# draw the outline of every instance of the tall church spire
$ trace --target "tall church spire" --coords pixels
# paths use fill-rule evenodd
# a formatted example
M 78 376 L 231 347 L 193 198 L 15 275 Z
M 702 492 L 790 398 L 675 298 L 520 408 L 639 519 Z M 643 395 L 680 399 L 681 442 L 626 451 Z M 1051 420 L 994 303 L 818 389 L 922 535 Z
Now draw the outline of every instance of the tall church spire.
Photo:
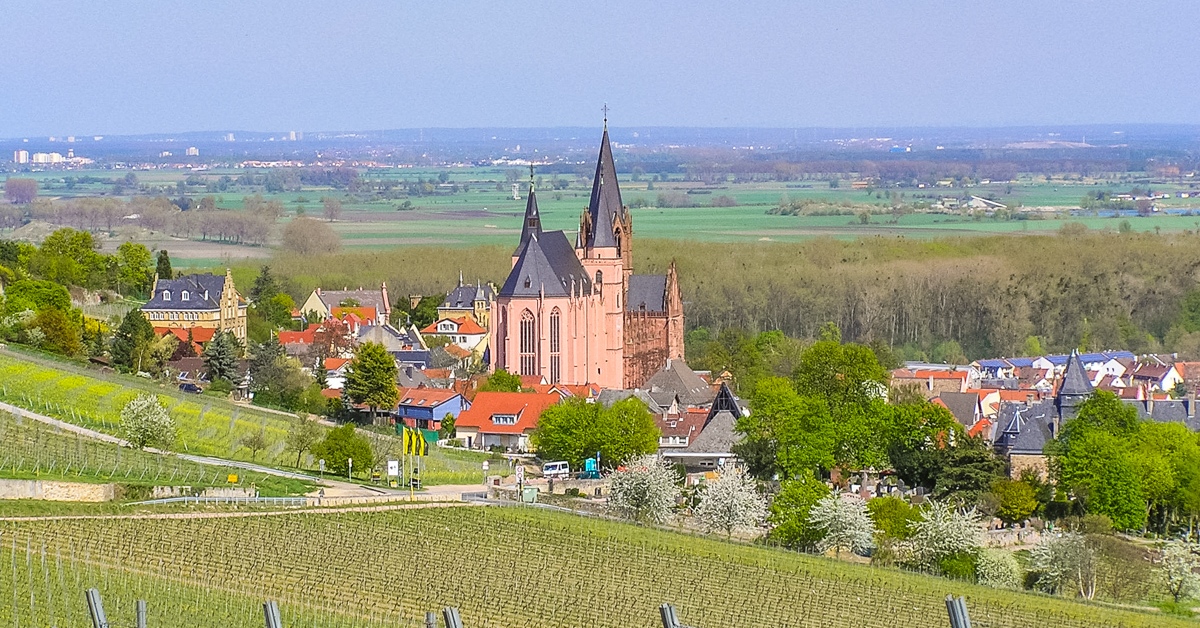
M 531 235 L 542 234 L 542 228 L 538 206 L 536 201 L 533 166 L 531 164 L 530 169 L 530 174 L 529 191 L 523 224 L 520 242 L 522 246 L 529 239 Z
M 616 219 L 625 215 L 617 179 L 615 166 L 607 128 L 607 111 L 604 128 L 588 211 L 591 219 L 586 244 L 590 247 L 616 247 L 617 243 L 614 233 Z

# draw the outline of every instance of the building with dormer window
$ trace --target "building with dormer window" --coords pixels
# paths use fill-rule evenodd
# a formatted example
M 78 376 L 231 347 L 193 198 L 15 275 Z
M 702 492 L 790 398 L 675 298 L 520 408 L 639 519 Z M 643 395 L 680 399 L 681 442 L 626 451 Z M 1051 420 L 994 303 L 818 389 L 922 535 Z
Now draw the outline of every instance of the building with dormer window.
M 153 297 L 140 308 L 159 336 L 169 333 L 186 338 L 189 329 L 194 342 L 205 342 L 217 331 L 231 331 L 239 341 L 244 343 L 246 338 L 247 302 L 236 290 L 231 274 L 228 270 L 226 275 L 200 274 L 186 275 L 175 279 L 155 277 Z

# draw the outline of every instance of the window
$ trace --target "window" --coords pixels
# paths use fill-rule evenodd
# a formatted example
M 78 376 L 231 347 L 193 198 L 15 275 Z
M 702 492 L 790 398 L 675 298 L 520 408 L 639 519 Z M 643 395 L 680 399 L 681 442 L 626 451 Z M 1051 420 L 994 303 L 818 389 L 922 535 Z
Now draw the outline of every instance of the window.
M 603 276 L 601 271 L 597 270 L 595 274 L 595 282 L 597 289 L 601 286 L 603 282 Z
M 162 300 L 165 301 L 170 301 L 171 299 L 171 295 L 169 291 L 164 290 L 162 293 Z
M 507 337 L 507 307 L 500 307 L 499 334 L 496 344 L 497 350 L 496 362 L 499 366 L 510 370 L 511 368 L 506 359 Z
M 560 310 L 556 307 L 551 312 L 549 322 L 550 377 L 550 383 L 555 384 L 559 383 L 561 378 L 560 367 Z
M 535 318 L 529 310 L 524 310 L 521 315 L 519 344 L 520 358 L 520 375 L 538 375 L 537 354 L 537 348 L 538 342 Z
M 189 291 L 184 290 L 186 291 L 182 291 L 181 296 L 181 301 L 189 301 L 190 299 L 190 295 Z
M 517 422 L 517 415 L 513 414 L 495 414 L 491 417 L 494 425 L 515 425 Z

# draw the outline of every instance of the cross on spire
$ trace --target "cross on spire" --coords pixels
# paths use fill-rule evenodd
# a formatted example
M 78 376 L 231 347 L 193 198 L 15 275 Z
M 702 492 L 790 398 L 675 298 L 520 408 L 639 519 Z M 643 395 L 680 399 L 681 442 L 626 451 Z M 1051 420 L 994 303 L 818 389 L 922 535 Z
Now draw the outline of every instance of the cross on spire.
M 530 174 L 530 178 L 531 190 L 533 185 L 534 177 L 534 166 L 532 163 L 529 166 Z
M 602 108 L 603 113 L 604 115 L 603 120 L 605 128 L 607 127 L 607 116 L 609 109 L 606 102 L 605 102 Z

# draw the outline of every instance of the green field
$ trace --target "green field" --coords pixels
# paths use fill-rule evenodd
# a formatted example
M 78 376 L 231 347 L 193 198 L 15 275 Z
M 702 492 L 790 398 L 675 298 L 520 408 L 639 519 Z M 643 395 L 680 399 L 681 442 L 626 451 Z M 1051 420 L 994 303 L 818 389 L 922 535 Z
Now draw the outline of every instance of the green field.
M 920 575 L 529 508 L 435 507 L 372 513 L 301 513 L 237 518 L 57 520 L 1 523 L 0 540 L 14 567 L 0 581 L 1 620 L 16 625 L 51 625 L 50 613 L 57 612 L 61 625 L 82 625 L 82 588 L 96 585 L 105 597 L 110 619 L 127 623 L 134 598 L 149 599 L 153 626 L 260 626 L 262 599 L 277 599 L 296 625 L 380 626 L 416 624 L 427 610 L 457 605 L 467 627 L 582 626 L 624 628 L 658 625 L 657 605 L 673 602 L 684 624 L 700 627 L 754 626 L 898 628 L 947 625 L 944 595 L 965 594 L 975 626 L 988 627 L 1183 626 L 1195 623 L 1150 613 L 989 588 Z
M 159 397 L 176 423 L 177 439 L 172 451 L 286 467 L 295 465 L 295 452 L 285 452 L 285 439 L 291 418 L 208 396 L 190 395 L 149 380 L 96 370 L 70 361 L 0 348 L 0 400 L 27 409 L 108 434 L 119 436 L 120 410 L 138 394 L 151 393 Z M 482 482 L 480 466 L 487 455 L 432 447 L 424 462 L 423 481 L 427 484 L 469 484 Z M 370 439 L 377 460 L 398 459 L 401 449 L 401 440 L 391 435 L 362 431 Z M 242 439 L 260 429 L 264 430 L 270 446 L 253 459 L 249 450 L 241 445 Z M 311 462 L 305 465 L 311 472 L 314 468 Z
M 1065 220 L 1077 220 L 1097 229 L 1116 229 L 1123 219 L 1067 215 L 1085 194 L 1100 190 L 1125 191 L 1146 181 L 1134 179 L 1066 181 L 1024 176 L 1014 181 L 969 187 L 891 188 L 876 190 L 854 190 L 845 182 L 835 189 L 822 180 L 700 183 L 672 175 L 669 181 L 635 180 L 624 172 L 621 182 L 624 201 L 633 207 L 635 233 L 640 237 L 719 242 L 796 241 L 825 236 L 846 239 L 878 234 L 923 238 L 959 235 L 1056 231 Z M 442 169 L 399 168 L 370 170 L 362 175 L 369 180 L 413 181 L 449 173 L 449 182 L 460 186 L 460 192 L 440 191 L 432 195 L 379 199 L 328 188 L 308 187 L 292 192 L 264 193 L 265 198 L 282 202 L 288 220 L 301 213 L 320 218 L 322 196 L 341 198 L 346 210 L 333 226 L 349 250 L 379 250 L 399 246 L 435 245 L 460 247 L 487 244 L 513 245 L 518 235 L 525 201 L 512 199 L 507 169 L 478 167 Z M 929 203 L 944 197 L 983 196 L 1010 205 L 1036 209 L 1033 220 L 974 219 L 948 214 L 908 214 L 895 221 L 888 212 L 890 192 L 903 194 L 903 203 Z M 163 234 L 140 233 L 133 236 L 150 246 L 170 249 L 173 257 L 188 266 L 209 267 L 227 264 L 229 259 L 267 257 L 270 249 L 173 239 Z M 589 181 L 569 175 L 559 176 L 571 185 L 561 190 L 550 189 L 551 176 L 543 176 L 538 198 L 545 228 L 574 231 L 590 194 Z M 848 204 L 847 215 L 817 216 L 776 216 L 765 213 L 783 199 L 820 201 L 833 205 Z M 44 196 L 64 199 L 110 193 L 110 185 L 88 184 L 65 189 L 62 173 L 34 173 L 42 182 Z M 1200 229 L 1200 216 L 1168 215 L 1128 218 L 1135 231 L 1176 231 Z M 241 211 L 243 197 L 263 190 L 237 187 L 213 195 L 194 185 L 188 192 L 190 197 L 214 196 L 218 208 Z M 176 171 L 138 171 L 138 181 L 174 198 L 174 185 L 187 175 Z M 1200 197 L 1172 198 L 1156 202 L 1162 210 L 1200 210 Z M 677 208 L 637 207 L 643 201 L 654 206 L 661 194 L 684 199 L 695 206 Z M 1195 191 L 1190 183 L 1152 185 L 1159 192 Z M 202 178 L 214 181 L 222 175 L 239 176 L 239 170 L 214 170 L 201 173 Z M 736 207 L 713 207 L 713 199 L 724 195 L 737 201 Z M 855 214 L 866 207 L 878 212 L 863 225 Z M 104 170 L 95 175 L 108 178 L 120 174 Z M 406 200 L 412 208 L 400 210 Z
M 171 456 L 131 449 L 69 433 L 33 420 L 0 412 L 0 478 L 51 480 L 94 483 L 114 483 L 124 486 L 189 486 L 194 487 L 229 486 L 228 477 L 236 474 L 242 487 L 254 485 L 262 496 L 279 496 L 303 494 L 313 490 L 312 483 L 256 473 L 248 473 L 244 470 L 197 463 Z

